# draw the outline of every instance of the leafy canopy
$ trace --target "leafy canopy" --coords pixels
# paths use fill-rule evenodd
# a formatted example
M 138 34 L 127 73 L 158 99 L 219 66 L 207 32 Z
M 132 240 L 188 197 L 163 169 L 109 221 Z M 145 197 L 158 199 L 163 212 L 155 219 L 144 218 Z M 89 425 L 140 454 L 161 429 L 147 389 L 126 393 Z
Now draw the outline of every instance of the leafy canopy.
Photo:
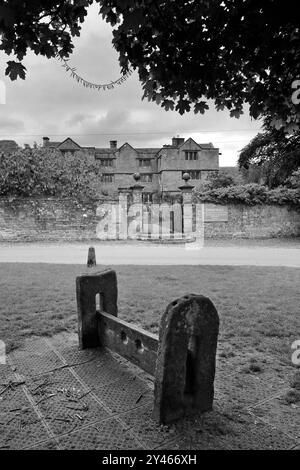
M 300 45 L 299 20 L 295 2 L 276 0 L 96 0 L 100 7 L 100 14 L 114 27 L 113 44 L 119 55 L 119 62 L 124 73 L 131 67 L 137 71 L 144 90 L 144 97 L 168 110 L 175 109 L 181 114 L 191 110 L 204 114 L 212 100 L 217 110 L 228 109 L 231 116 L 238 117 L 242 114 L 246 102 L 249 106 L 250 114 L 255 119 L 268 114 L 273 116 L 271 125 L 291 132 L 300 126 L 300 100 L 292 100 L 294 90 L 291 85 L 300 77 Z M 81 25 L 93 0 L 72 0 L 68 1 L 48 0 L 0 0 L 0 32 L 2 36 L 1 48 L 8 54 L 14 53 L 18 61 L 9 61 L 6 72 L 12 80 L 25 77 L 26 70 L 22 62 L 28 49 L 50 58 L 55 56 L 58 50 L 61 57 L 68 57 L 73 51 L 72 37 L 80 35 Z
M 300 130 L 296 131 L 291 135 L 286 135 L 282 129 L 277 130 L 269 125 L 269 120 L 265 120 L 265 129 L 263 133 L 259 133 L 252 139 L 248 145 L 244 147 L 240 153 L 238 163 L 239 167 L 245 171 L 245 175 L 250 174 L 254 169 L 259 170 L 259 179 L 270 187 L 275 187 L 285 183 L 286 179 L 290 177 L 300 166 Z

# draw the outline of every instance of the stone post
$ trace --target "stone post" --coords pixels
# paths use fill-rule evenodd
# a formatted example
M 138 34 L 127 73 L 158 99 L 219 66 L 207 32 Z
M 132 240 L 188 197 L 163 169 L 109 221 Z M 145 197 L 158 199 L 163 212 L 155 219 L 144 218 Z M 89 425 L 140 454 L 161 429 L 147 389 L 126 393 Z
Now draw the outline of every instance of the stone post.
M 176 202 L 172 207 L 173 207 L 174 217 L 174 234 L 175 234 L 177 238 L 182 236 L 183 221 L 182 212 L 182 208 L 181 204 Z
M 90 247 L 88 251 L 87 268 L 94 267 L 96 266 L 96 258 L 95 249 L 94 247 Z
M 189 183 L 190 176 L 189 173 L 185 173 L 183 176 L 185 183 L 184 185 L 179 187 L 182 193 L 183 205 L 183 232 L 185 236 L 191 236 L 193 232 L 193 216 L 192 195 L 192 191 L 194 186 Z
M 144 186 L 139 183 L 140 179 L 140 175 L 139 173 L 135 173 L 133 176 L 136 183 L 130 188 L 132 191 L 133 200 L 133 204 L 142 204 L 142 192 L 144 188 Z
M 131 197 L 131 190 L 128 188 L 120 188 L 122 187 L 118 188 L 118 200 L 119 198 L 118 207 L 118 239 L 124 240 L 128 238 L 128 200 L 130 195 Z
M 161 424 L 167 424 L 184 416 L 211 410 L 213 405 L 217 341 L 219 329 L 219 317 L 216 309 L 210 299 L 201 295 L 189 294 L 169 304 L 161 320 L 155 378 L 153 418 Z
M 101 272 L 82 275 L 76 278 L 76 293 L 77 301 L 78 323 L 78 327 L 79 345 L 80 349 L 91 348 L 100 346 L 96 308 L 97 296 L 99 297 L 100 307 L 106 312 L 114 316 L 118 315 L 117 300 L 118 293 L 117 284 L 117 279 L 116 272 L 112 270 L 108 270 Z
M 143 211 L 142 192 L 145 186 L 139 184 L 140 176 L 139 172 L 133 175 L 135 182 L 136 183 L 132 186 L 130 188 L 132 192 L 132 205 L 129 209 L 129 218 L 133 220 L 129 220 L 128 234 L 130 238 L 138 238 L 139 233 L 143 232 Z

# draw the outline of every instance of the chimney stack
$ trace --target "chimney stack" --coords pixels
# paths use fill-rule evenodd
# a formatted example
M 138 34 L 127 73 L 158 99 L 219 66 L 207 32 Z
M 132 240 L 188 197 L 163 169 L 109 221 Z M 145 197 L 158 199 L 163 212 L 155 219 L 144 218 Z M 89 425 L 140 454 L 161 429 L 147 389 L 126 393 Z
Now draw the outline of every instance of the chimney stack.
M 110 148 L 112 149 L 116 149 L 117 147 L 117 141 L 116 140 L 112 140 L 111 142 L 110 140 Z
M 182 144 L 183 144 L 185 140 L 184 138 L 180 138 L 178 135 L 177 137 L 173 137 L 172 140 L 172 146 L 177 147 Z
M 50 139 L 48 138 L 50 137 L 43 137 L 43 146 L 46 147 Z

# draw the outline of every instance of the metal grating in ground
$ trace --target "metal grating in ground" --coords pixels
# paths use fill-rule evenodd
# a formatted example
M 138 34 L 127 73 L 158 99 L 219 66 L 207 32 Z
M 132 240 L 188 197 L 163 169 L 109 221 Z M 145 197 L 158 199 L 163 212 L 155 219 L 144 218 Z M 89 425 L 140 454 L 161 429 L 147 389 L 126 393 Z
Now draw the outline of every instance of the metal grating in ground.
M 30 392 L 33 396 L 34 401 L 52 429 L 55 435 L 69 432 L 75 428 L 80 427 L 81 424 L 88 424 L 109 417 L 109 413 L 89 396 L 86 391 L 76 380 L 67 369 L 56 371 L 54 375 L 55 379 L 48 376 L 50 375 L 40 377 L 38 385 L 29 381 L 28 386 Z
M 111 419 L 111 420 L 98 423 L 71 434 L 68 434 L 59 438 L 60 445 L 64 448 L 70 450 L 77 450 L 110 449 L 120 450 L 125 449 L 141 449 L 143 448 L 135 439 L 130 432 L 130 430 L 123 427 L 117 420 Z
M 19 449 L 23 448 L 24 444 L 27 440 L 29 435 L 31 441 L 45 440 L 50 437 L 31 406 L 22 390 L 18 386 L 18 388 L 7 391 L 5 395 L 5 399 L 1 400 L 0 405 L 0 418 L 1 426 L 0 449 Z
M 280 449 L 296 448 L 300 445 L 299 430 L 299 410 L 284 408 L 285 423 L 281 422 L 280 400 L 286 386 L 283 380 L 262 382 L 261 378 L 251 375 L 243 379 L 243 387 L 240 386 L 239 370 L 231 368 L 219 367 L 216 382 L 216 397 L 214 411 L 185 420 L 171 426 L 157 426 L 151 419 L 153 396 L 153 384 L 148 375 L 107 351 L 99 350 L 78 351 L 75 341 L 67 344 L 54 338 L 29 340 L 23 348 L 9 354 L 10 365 L 0 366 L 0 449 L 172 449 L 176 450 L 193 449 L 275 448 Z

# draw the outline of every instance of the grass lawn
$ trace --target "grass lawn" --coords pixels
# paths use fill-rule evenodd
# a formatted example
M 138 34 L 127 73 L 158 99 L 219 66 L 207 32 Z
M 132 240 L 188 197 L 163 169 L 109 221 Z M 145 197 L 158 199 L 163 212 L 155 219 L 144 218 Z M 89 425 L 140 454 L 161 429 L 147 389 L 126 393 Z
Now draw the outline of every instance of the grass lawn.
M 119 291 L 119 314 L 121 318 L 137 324 L 154 333 L 158 332 L 160 317 L 168 303 L 187 293 L 198 293 L 208 296 L 214 303 L 221 318 L 220 339 L 223 357 L 239 354 L 242 349 L 275 355 L 282 361 L 290 363 L 292 342 L 300 337 L 300 318 L 299 314 L 300 296 L 300 269 L 282 268 L 202 266 L 157 267 L 153 266 L 116 266 Z M 8 350 L 18 347 L 24 339 L 33 335 L 51 336 L 62 331 L 76 331 L 77 325 L 75 291 L 75 276 L 86 271 L 85 267 L 76 265 L 24 264 L 4 264 L 0 265 L 0 339 L 6 342 Z
M 294 436 L 299 440 L 300 369 L 291 364 L 291 344 L 300 338 L 300 318 L 299 314 L 300 294 L 300 269 L 280 268 L 209 266 L 179 266 L 175 267 L 139 266 L 121 266 L 115 268 L 118 276 L 119 296 L 119 317 L 135 323 L 154 333 L 158 332 L 160 317 L 168 303 L 187 293 L 205 294 L 214 302 L 220 316 L 220 334 L 218 344 L 217 367 L 215 390 L 214 412 L 183 424 L 183 435 L 189 437 L 191 449 L 205 438 L 212 447 L 218 439 L 230 444 L 231 448 L 275 448 L 282 440 L 282 447 L 289 446 L 296 443 Z M 17 348 L 30 336 L 50 336 L 62 332 L 75 332 L 77 328 L 77 319 L 75 293 L 75 277 L 87 270 L 80 265 L 4 264 L 0 266 L 0 339 L 6 342 L 9 350 Z M 66 345 L 71 335 L 61 334 L 54 340 Z M 48 415 L 52 415 L 56 409 L 49 406 Z M 251 418 L 248 412 L 248 406 L 253 406 Z M 261 429 L 266 423 L 272 427 Z

